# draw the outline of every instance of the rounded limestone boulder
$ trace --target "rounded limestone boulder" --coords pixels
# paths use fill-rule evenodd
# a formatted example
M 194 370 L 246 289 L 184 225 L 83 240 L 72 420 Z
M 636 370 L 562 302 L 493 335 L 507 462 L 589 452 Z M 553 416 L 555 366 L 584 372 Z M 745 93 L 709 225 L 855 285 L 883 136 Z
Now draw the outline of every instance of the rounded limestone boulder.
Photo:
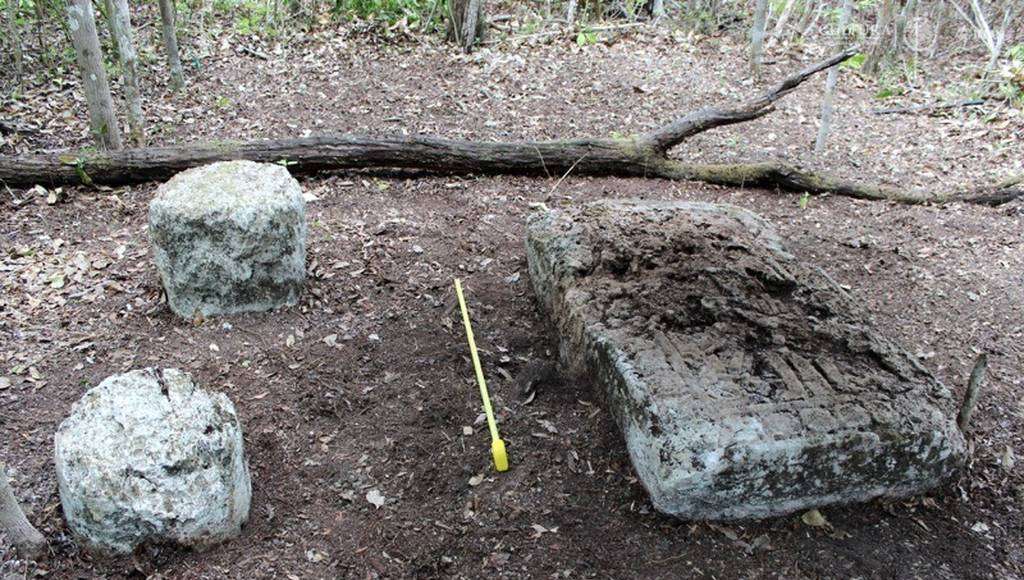
M 160 186 L 149 208 L 149 232 L 156 263 L 171 311 L 184 318 L 271 310 L 296 303 L 304 282 L 307 228 L 303 192 L 297 181 L 281 165 L 229 160 L 187 170 Z
M 242 431 L 232 403 L 224 394 L 211 393 L 197 386 L 188 374 L 178 370 L 147 368 L 109 377 L 88 392 L 75 404 L 69 417 L 62 422 L 55 437 L 55 462 L 61 502 L 70 530 L 93 551 L 111 554 L 129 553 L 142 544 L 173 544 L 201 549 L 238 535 L 248 516 L 251 497 L 251 481 L 243 450 Z

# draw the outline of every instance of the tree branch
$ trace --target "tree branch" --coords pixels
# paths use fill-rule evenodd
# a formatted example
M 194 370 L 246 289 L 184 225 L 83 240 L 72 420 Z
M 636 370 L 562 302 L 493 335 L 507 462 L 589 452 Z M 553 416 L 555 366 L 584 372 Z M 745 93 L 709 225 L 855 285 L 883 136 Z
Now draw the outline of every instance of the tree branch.
M 641 142 L 659 154 L 663 154 L 689 137 L 717 127 L 749 121 L 765 115 L 774 110 L 773 104 L 793 91 L 814 74 L 826 70 L 847 60 L 858 53 L 860 47 L 854 46 L 828 59 L 809 66 L 783 80 L 767 92 L 752 100 L 732 108 L 707 107 L 690 113 L 664 126 L 649 132 L 641 138 Z

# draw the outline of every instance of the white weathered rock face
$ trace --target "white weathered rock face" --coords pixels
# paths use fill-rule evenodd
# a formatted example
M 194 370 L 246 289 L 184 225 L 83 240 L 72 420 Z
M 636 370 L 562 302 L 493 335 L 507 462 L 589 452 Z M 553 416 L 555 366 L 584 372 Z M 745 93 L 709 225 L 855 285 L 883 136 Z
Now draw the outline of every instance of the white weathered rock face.
M 168 543 L 201 548 L 238 535 L 249 514 L 251 491 L 250 477 L 244 454 L 241 428 L 231 401 L 222 393 L 209 393 L 196 385 L 188 374 L 174 369 L 143 369 L 109 377 L 86 393 L 73 407 L 71 415 L 61 424 L 55 438 L 55 461 L 62 507 L 70 529 L 92 550 L 107 553 L 127 553 L 145 543 Z
M 229 160 L 183 171 L 160 187 L 149 208 L 149 232 L 159 273 L 172 311 L 188 320 L 200 313 L 204 316 L 269 310 L 296 303 L 305 278 L 306 221 L 303 195 L 300 185 L 281 165 Z
M 796 260 L 765 220 L 737 207 L 695 203 L 610 201 L 534 216 L 529 222 L 527 250 L 531 281 L 558 334 L 563 362 L 598 382 L 623 433 L 632 462 L 656 509 L 690 519 L 734 519 L 773 516 L 823 505 L 918 493 L 937 485 L 953 474 L 965 459 L 965 441 L 952 419 L 952 395 L 907 352 L 875 330 L 855 301 L 822 271 Z

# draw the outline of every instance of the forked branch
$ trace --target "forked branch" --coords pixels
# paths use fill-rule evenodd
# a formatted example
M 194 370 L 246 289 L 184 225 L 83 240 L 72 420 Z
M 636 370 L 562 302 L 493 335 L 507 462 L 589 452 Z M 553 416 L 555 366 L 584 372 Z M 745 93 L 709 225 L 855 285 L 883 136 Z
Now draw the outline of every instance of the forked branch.
M 664 126 L 650 132 L 642 137 L 642 142 L 658 153 L 663 155 L 689 137 L 714 128 L 749 121 L 765 115 L 774 110 L 774 103 L 792 92 L 813 75 L 840 64 L 858 53 L 859 47 L 854 46 L 828 59 L 809 66 L 798 72 L 784 79 L 770 90 L 754 99 L 731 108 L 709 107 L 692 112 Z

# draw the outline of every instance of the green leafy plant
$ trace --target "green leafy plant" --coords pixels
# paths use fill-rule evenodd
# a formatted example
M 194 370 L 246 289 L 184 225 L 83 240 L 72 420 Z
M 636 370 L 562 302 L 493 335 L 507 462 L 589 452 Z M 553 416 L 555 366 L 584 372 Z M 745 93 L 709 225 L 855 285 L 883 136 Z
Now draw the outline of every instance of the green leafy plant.
M 863 66 L 866 59 L 866 53 L 858 53 L 848 59 L 840 65 L 841 67 L 852 70 L 860 70 Z
M 585 28 L 577 34 L 576 40 L 576 44 L 581 47 L 592 45 L 597 43 L 597 34 L 588 28 Z

